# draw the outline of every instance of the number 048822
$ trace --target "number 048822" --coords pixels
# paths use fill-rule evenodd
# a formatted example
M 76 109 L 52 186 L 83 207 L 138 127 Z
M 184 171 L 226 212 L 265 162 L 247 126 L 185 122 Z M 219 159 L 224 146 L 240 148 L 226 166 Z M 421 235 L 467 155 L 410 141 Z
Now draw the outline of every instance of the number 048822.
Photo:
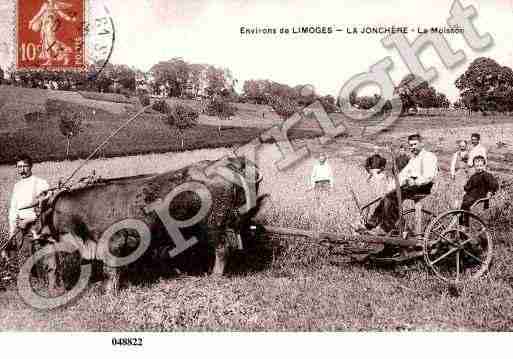
M 114 338 L 116 337 L 112 338 L 112 345 L 117 346 L 115 345 L 126 346 L 142 346 L 143 342 L 142 338 L 129 338 L 125 337 L 121 338 Z

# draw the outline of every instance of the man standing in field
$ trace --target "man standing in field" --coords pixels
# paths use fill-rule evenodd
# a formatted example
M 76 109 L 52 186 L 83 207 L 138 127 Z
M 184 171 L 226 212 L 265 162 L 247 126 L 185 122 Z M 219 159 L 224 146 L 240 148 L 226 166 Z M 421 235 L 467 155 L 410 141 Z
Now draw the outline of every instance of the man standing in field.
M 469 152 L 468 157 L 468 161 L 467 163 L 469 167 L 473 167 L 473 161 L 476 156 L 482 156 L 485 160 L 486 162 L 487 158 L 487 152 L 485 147 L 481 144 L 480 143 L 480 138 L 481 138 L 479 133 L 473 133 L 471 136 L 471 142 L 472 146 Z
M 463 169 L 467 175 L 468 169 L 468 165 L 469 155 L 467 142 L 466 140 L 458 141 L 458 150 L 453 156 L 451 162 L 451 166 L 450 170 L 451 178 L 454 181 L 456 177 L 456 173 L 459 169 Z
M 319 234 L 322 224 L 323 203 L 326 202 L 326 197 L 330 190 L 332 190 L 334 184 L 333 173 L 331 167 L 327 161 L 327 157 L 324 153 L 320 153 L 318 161 L 314 165 L 310 179 L 310 190 L 315 190 L 315 202 L 316 208 L 315 219 L 315 231 Z
M 415 195 L 429 195 L 433 186 L 433 182 L 438 173 L 438 161 L 435 154 L 424 149 L 424 145 L 419 134 L 413 134 L 408 137 L 408 142 L 413 156 L 407 164 L 398 175 L 402 200 L 414 198 Z M 378 235 L 384 235 L 393 230 L 399 217 L 398 202 L 395 188 L 387 194 L 378 204 L 368 222 L 364 226 L 361 222 L 351 225 L 356 232 L 367 230 L 369 234 Z
M 48 182 L 32 174 L 32 159 L 26 155 L 22 155 L 19 159 L 16 165 L 18 174 L 21 178 L 14 186 L 12 194 L 8 218 L 9 226 L 9 237 L 11 240 L 6 249 L 0 255 L 5 259 L 9 259 L 18 249 L 22 252 L 16 254 L 25 259 L 31 256 L 31 254 L 41 248 L 41 244 L 36 240 L 33 225 L 37 218 L 36 213 L 34 208 L 20 209 L 31 206 L 36 200 L 38 196 L 49 189 Z M 43 266 L 44 270 L 48 272 L 49 288 L 55 287 L 55 270 L 56 264 L 54 255 L 48 255 Z
M 310 189 L 314 189 L 318 192 L 323 192 L 329 189 L 332 189 L 334 184 L 333 175 L 331 167 L 327 161 L 327 156 L 322 152 L 319 156 L 318 162 L 314 165 L 311 176 L 310 183 Z
M 379 147 L 375 145 L 373 154 L 366 159 L 364 167 L 369 174 L 367 181 L 369 181 L 374 178 L 380 178 L 380 175 L 384 172 L 386 165 L 386 159 L 379 154 Z

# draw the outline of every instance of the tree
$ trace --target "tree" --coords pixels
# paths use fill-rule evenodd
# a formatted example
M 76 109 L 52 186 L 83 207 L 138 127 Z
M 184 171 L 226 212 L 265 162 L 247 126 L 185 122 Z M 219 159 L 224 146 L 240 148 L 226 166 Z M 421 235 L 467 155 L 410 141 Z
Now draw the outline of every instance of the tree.
M 136 76 L 136 70 L 133 69 L 126 65 L 120 64 L 122 65 L 114 65 L 114 67 L 111 76 L 115 83 L 118 83 L 121 88 L 127 89 L 135 92 L 135 88 L 136 82 L 135 80 Z
M 159 87 L 163 86 L 168 89 L 168 96 L 181 96 L 185 91 L 189 74 L 189 66 L 182 58 L 174 58 L 167 61 L 162 61 L 152 66 L 150 70 L 154 77 L 155 81 L 155 86 Z
M 209 116 L 214 116 L 218 117 L 223 120 L 229 119 L 230 117 L 235 115 L 237 109 L 227 101 L 223 96 L 217 95 L 206 104 L 204 111 L 204 113 Z M 218 133 L 221 137 L 221 123 L 218 126 Z
M 337 111 L 337 107 L 335 103 L 335 99 L 334 97 L 330 95 L 327 95 L 323 97 L 319 97 L 319 100 L 323 106 L 327 114 L 328 113 L 333 113 Z
M 436 106 L 434 107 L 447 109 L 450 107 L 450 103 L 445 94 L 441 93 L 438 93 L 436 96 Z
M 62 135 L 66 137 L 67 141 L 66 152 L 66 159 L 68 159 L 71 145 L 71 141 L 73 138 L 78 136 L 81 130 L 82 120 L 82 114 L 69 110 L 65 110 L 60 112 L 59 119 L 59 128 Z
M 420 77 L 413 74 L 407 74 L 401 81 L 394 91 L 395 95 L 398 95 L 402 103 L 402 114 L 409 113 L 412 109 L 423 108 L 427 109 L 435 107 L 449 107 L 449 102 L 444 94 L 437 92 L 435 88 L 429 85 L 428 82 Z
M 171 128 L 175 128 L 178 132 L 179 136 L 181 140 L 181 144 L 182 150 L 184 147 L 184 131 L 197 125 L 199 116 L 198 112 L 193 108 L 187 105 L 177 103 L 172 106 L 169 106 L 166 101 L 161 100 L 155 102 L 152 107 L 155 110 L 163 114 L 163 121 Z
M 283 119 L 288 118 L 298 111 L 299 106 L 296 102 L 289 98 L 285 98 L 277 96 L 269 96 L 268 100 L 274 111 Z
M 459 100 L 455 101 L 453 105 L 455 109 L 463 109 L 464 107 L 464 105 L 462 99 L 457 99 Z
M 143 90 L 138 90 L 137 92 L 137 96 L 142 107 L 145 107 L 150 105 L 151 101 L 149 96 L 147 92 Z
M 420 98 L 429 93 L 430 92 L 425 90 L 429 88 L 428 82 L 423 79 L 413 74 L 407 74 L 401 81 L 394 91 L 394 94 L 398 95 L 401 100 L 402 104 L 402 114 L 408 113 L 410 109 L 415 108 L 415 109 L 419 106 L 421 102 Z
M 499 65 L 495 60 L 484 57 L 479 57 L 472 62 L 467 69 L 455 82 L 455 86 L 459 89 L 461 98 L 466 108 L 472 111 L 480 111 L 484 112 L 497 110 L 504 111 L 513 109 L 513 104 L 510 96 L 513 89 L 513 71 L 509 67 Z

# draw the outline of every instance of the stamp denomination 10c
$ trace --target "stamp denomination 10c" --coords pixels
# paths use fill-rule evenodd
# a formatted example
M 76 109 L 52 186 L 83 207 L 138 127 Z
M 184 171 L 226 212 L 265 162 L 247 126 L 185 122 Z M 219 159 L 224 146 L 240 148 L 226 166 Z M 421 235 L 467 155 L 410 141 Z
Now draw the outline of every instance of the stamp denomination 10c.
M 100 0 L 15 0 L 15 20 L 14 51 L 15 55 L 14 62 L 16 70 L 80 71 L 90 71 L 92 67 L 102 67 L 108 60 L 112 51 L 114 39 L 114 26 L 107 9 L 102 5 Z
M 16 67 L 20 70 L 44 69 L 53 70 L 84 70 L 86 66 L 85 45 L 86 0 L 68 0 L 64 1 L 48 0 L 25 1 L 17 0 L 16 13 Z

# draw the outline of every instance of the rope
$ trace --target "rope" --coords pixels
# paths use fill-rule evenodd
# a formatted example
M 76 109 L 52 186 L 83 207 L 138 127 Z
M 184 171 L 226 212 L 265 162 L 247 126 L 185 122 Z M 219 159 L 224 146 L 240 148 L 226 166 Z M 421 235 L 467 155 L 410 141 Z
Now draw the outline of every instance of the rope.
M 143 114 L 146 110 L 152 106 L 151 103 L 150 105 L 143 107 L 143 109 L 138 112 L 130 118 L 123 124 L 106 138 L 101 144 L 96 147 L 94 151 L 90 154 L 82 164 L 75 169 L 72 173 L 61 185 L 64 186 L 91 160 L 105 145 L 123 129 L 136 119 L 139 115 Z

